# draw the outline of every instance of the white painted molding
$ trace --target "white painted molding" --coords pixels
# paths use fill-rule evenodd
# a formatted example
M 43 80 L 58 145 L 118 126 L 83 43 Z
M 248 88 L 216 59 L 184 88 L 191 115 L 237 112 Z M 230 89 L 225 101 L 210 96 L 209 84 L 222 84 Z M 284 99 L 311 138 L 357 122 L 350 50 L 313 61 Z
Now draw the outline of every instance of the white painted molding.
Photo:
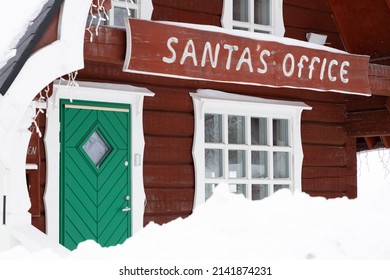
M 223 3 L 223 7 L 221 19 L 221 26 L 224 28 L 229 29 L 233 29 L 233 0 L 224 0 Z
M 140 0 L 140 19 L 151 20 L 152 15 L 154 7 L 153 6 L 152 0 Z
M 9 177 L 7 186 L 0 179 L 0 193 L 8 192 L 7 205 L 7 224 L 17 224 L 31 227 L 31 216 L 28 212 L 30 204 L 25 177 L 25 170 L 26 156 L 30 135 L 27 129 L 31 122 L 31 117 L 26 123 L 25 114 L 33 99 L 40 91 L 58 77 L 77 70 L 83 67 L 83 51 L 85 26 L 86 20 L 92 0 L 65 0 L 61 10 L 59 22 L 58 40 L 32 54 L 25 64 L 4 96 L 0 97 L 0 174 L 4 174 L 9 169 Z
M 60 124 L 59 120 L 60 108 L 59 109 L 60 99 L 81 100 L 130 104 L 132 109 L 131 112 L 131 133 L 132 137 L 131 148 L 131 155 L 132 171 L 131 178 L 132 192 L 131 196 L 132 200 L 132 234 L 134 234 L 143 228 L 144 205 L 145 197 L 143 175 L 143 167 L 142 160 L 136 164 L 136 157 L 143 158 L 144 148 L 143 116 L 142 112 L 144 96 L 151 97 L 155 95 L 147 89 L 124 85 L 100 83 L 78 82 L 79 87 L 70 87 L 56 83 L 54 86 L 54 92 L 48 103 L 47 118 L 47 126 L 44 140 L 47 154 L 47 181 L 45 197 L 47 234 L 52 240 L 59 241 L 59 187 L 60 169 L 59 162 L 60 144 L 59 140 Z
M 273 14 L 271 15 L 272 35 L 283 37 L 285 32 L 284 22 L 283 17 L 283 0 L 271 0 Z M 233 0 L 224 0 L 222 13 L 221 20 L 221 27 L 228 29 L 233 29 Z

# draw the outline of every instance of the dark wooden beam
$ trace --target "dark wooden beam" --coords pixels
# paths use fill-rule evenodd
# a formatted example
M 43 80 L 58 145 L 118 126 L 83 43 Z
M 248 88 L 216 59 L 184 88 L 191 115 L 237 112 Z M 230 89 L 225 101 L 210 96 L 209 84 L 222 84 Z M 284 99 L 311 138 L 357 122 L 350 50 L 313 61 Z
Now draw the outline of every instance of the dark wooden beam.
M 368 76 L 372 95 L 377 95 L 390 96 L 390 66 L 375 64 L 370 63 L 369 65 Z
M 382 142 L 385 147 L 386 148 L 390 148 L 390 136 L 381 136 L 381 140 Z
M 390 112 L 390 97 L 387 97 L 386 102 L 385 104 L 388 111 Z
M 380 137 L 382 142 L 383 143 L 385 148 L 390 148 L 390 136 L 382 136 Z
M 364 137 L 364 139 L 366 143 L 369 150 L 373 149 L 378 142 L 379 142 L 379 138 L 377 137 Z

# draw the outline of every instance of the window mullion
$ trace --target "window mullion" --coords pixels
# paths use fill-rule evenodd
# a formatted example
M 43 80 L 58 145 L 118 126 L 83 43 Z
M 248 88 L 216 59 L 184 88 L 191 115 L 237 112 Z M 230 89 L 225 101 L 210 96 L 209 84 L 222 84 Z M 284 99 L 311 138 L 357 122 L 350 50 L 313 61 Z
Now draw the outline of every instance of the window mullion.
M 251 149 L 251 116 L 246 116 L 245 119 L 245 137 L 246 137 L 245 141 L 247 149 L 246 148 L 247 153 L 246 158 L 246 171 L 247 179 L 246 190 L 247 198 L 251 200 L 252 198 L 251 186 L 252 170 Z
M 249 1 L 248 6 L 249 4 L 248 10 L 249 18 L 248 20 L 251 26 L 251 28 L 250 26 L 251 31 L 255 31 L 253 30 L 254 18 L 254 0 L 249 0 L 248 3 Z
M 225 180 L 229 178 L 229 161 L 228 152 L 229 148 L 228 141 L 228 116 L 227 114 L 223 114 L 222 117 L 222 127 L 223 141 L 222 141 L 224 145 L 223 154 L 223 170 L 224 172 L 223 177 Z
M 271 148 L 268 153 L 268 162 L 269 172 L 268 176 L 271 181 L 269 185 L 269 193 L 270 195 L 273 194 L 273 184 L 274 174 L 274 170 L 273 161 L 274 163 L 273 154 L 274 149 L 273 146 L 273 119 L 270 117 L 269 116 L 267 123 L 268 135 L 268 144 Z

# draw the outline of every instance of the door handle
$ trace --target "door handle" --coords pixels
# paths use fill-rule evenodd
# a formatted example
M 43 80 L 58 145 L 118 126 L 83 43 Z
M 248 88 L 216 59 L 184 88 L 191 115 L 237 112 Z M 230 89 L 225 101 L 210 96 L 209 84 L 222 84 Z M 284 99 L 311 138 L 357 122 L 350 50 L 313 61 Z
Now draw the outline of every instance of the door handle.
M 131 210 L 131 208 L 130 208 L 127 206 L 121 210 L 124 212 L 127 212 Z

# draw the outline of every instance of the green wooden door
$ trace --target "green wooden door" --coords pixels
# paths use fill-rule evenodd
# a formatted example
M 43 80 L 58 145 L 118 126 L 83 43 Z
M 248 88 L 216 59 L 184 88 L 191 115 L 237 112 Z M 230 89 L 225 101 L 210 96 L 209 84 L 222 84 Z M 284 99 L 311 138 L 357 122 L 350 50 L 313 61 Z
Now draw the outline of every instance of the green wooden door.
M 80 242 L 91 239 L 96 241 L 101 245 L 105 247 L 123 243 L 131 234 L 131 203 L 130 192 L 131 188 L 130 151 L 130 105 L 93 102 L 61 100 L 61 122 L 60 207 L 60 243 L 71 250 L 76 248 Z

